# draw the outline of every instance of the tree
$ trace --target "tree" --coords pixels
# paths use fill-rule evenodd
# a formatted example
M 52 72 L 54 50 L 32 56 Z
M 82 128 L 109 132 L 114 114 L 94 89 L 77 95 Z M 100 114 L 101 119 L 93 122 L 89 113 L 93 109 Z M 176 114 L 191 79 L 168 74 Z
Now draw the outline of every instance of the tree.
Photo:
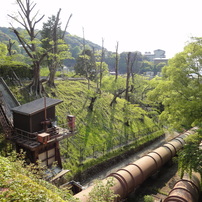
M 56 21 L 56 16 L 52 15 L 53 16 L 49 17 L 47 22 L 42 24 L 44 25 L 43 26 L 41 31 L 41 35 L 42 39 L 41 38 L 42 43 L 42 47 L 47 50 L 52 48 L 53 45 L 51 43 L 53 40 L 53 29 L 55 25 Z M 58 32 L 58 34 L 57 39 L 61 38 L 62 32 L 61 27 L 59 22 L 58 24 L 58 28 L 57 26 Z M 48 54 L 47 56 L 47 60 L 44 61 L 44 63 L 46 63 L 49 67 L 52 61 L 48 59 Z
M 152 69 L 153 73 L 154 71 L 154 76 L 157 75 L 158 72 L 161 72 L 162 68 L 167 65 L 165 64 L 167 63 L 162 62 L 158 64 L 155 64 Z
M 116 50 L 115 63 L 115 72 L 116 76 L 115 77 L 115 81 L 117 81 L 118 77 L 118 71 L 119 63 L 119 59 L 118 48 L 119 44 L 117 41 Z
M 43 24 L 43 28 L 41 34 L 43 39 L 42 42 L 42 47 L 46 49 L 47 50 L 51 49 L 47 56 L 47 62 L 49 69 L 50 73 L 49 76 L 48 85 L 51 87 L 55 87 L 55 83 L 54 82 L 56 71 L 60 64 L 62 60 L 69 58 L 70 58 L 70 54 L 71 55 L 69 51 L 68 46 L 64 41 L 64 34 L 66 31 L 65 29 L 64 33 L 61 29 L 61 23 L 59 22 L 59 18 L 61 10 L 60 8 L 56 16 L 57 17 L 53 16 L 48 19 L 48 22 Z M 66 29 L 67 27 L 67 26 L 72 15 L 71 14 L 66 25 Z
M 133 55 L 131 52 L 129 52 L 126 59 L 127 66 L 126 67 L 127 71 L 126 84 L 126 89 L 125 98 L 128 102 L 129 101 L 129 97 L 128 92 L 129 94 L 129 88 L 131 88 L 130 90 L 132 93 L 134 86 L 134 79 L 135 71 L 133 69 L 134 64 L 137 59 L 137 53 L 136 51 Z M 130 77 L 132 77 L 132 84 L 133 85 L 129 86 L 130 82 Z
M 176 130 L 182 131 L 183 129 L 187 129 L 193 126 L 197 126 L 201 129 L 202 115 L 201 117 L 202 107 L 202 47 L 202 38 L 192 38 L 191 42 L 186 46 L 185 46 L 183 51 L 175 55 L 175 57 L 169 60 L 168 66 L 163 67 L 162 72 L 163 77 L 162 80 L 157 80 L 157 78 L 154 80 L 156 88 L 152 91 L 148 93 L 148 97 L 155 103 L 163 106 L 163 111 L 161 111 L 160 118 L 161 123 L 164 127 Z M 181 171 L 181 177 L 185 172 L 191 175 L 192 171 L 198 172 L 202 175 L 202 154 L 201 149 L 199 146 L 202 140 L 202 130 L 200 129 L 193 135 L 188 136 L 186 143 L 183 150 L 179 154 L 179 168 Z
M 96 181 L 95 183 L 96 185 L 89 194 L 89 197 L 88 202 L 111 202 L 115 201 L 115 200 L 118 196 L 118 194 L 114 194 L 112 189 L 110 188 L 114 186 L 114 184 L 115 184 L 113 179 L 107 179 L 107 180 L 105 184 L 101 181 Z
M 11 55 L 15 54 L 15 51 L 12 50 L 13 45 L 14 47 L 15 41 L 11 41 L 11 39 L 9 39 L 9 41 L 7 45 L 8 55 L 13 56 Z
M 131 71 L 130 73 L 131 67 L 130 69 L 131 63 L 131 52 L 129 52 L 126 59 L 127 66 L 127 70 L 126 83 L 126 89 L 125 98 L 128 102 L 129 100 L 129 95 L 128 97 L 129 87 L 130 75 Z
M 153 71 L 151 70 L 155 67 L 154 66 L 153 62 L 147 61 L 148 60 L 143 60 L 141 66 L 140 72 L 138 73 L 143 74 L 148 71 Z
M 101 57 L 99 69 L 99 77 L 100 75 L 99 80 L 99 89 L 101 89 L 103 76 L 104 69 L 103 68 L 104 54 L 105 54 L 104 51 L 104 39 L 102 39 L 102 44 Z
M 71 50 L 72 56 L 73 58 L 77 58 L 81 52 L 81 50 L 79 46 L 74 46 Z
M 202 119 L 201 115 L 202 107 L 202 82 L 201 84 L 202 76 L 201 72 L 202 68 L 202 38 L 193 38 L 191 42 L 185 47 L 183 52 L 177 54 L 174 58 L 170 59 L 168 65 L 162 69 L 163 79 L 157 81 L 158 83 L 155 89 L 148 94 L 149 98 L 155 102 L 164 105 L 164 111 L 160 115 L 160 120 L 162 124 L 168 127 L 176 129 L 184 128 L 188 128 L 194 125 L 201 123 Z
M 199 129 L 195 134 L 191 135 L 186 138 L 186 144 L 183 149 L 179 154 L 178 163 L 179 161 L 179 168 L 181 172 L 181 175 L 182 177 L 185 172 L 192 176 L 192 171 L 200 173 L 202 177 L 202 152 L 200 146 L 199 146 L 202 140 L 202 129 Z
M 93 80 L 96 78 L 96 64 L 94 56 L 91 50 L 88 49 L 83 51 L 82 52 L 79 56 L 76 61 L 76 64 L 74 68 L 76 73 L 84 76 L 88 79 Z
M 5 59 L 8 52 L 7 47 L 4 43 L 0 43 L 0 63 L 4 62 L 4 58 Z
M 40 42 L 37 36 L 39 32 L 36 32 L 35 27 L 39 22 L 43 19 L 44 15 L 37 19 L 37 16 L 38 12 L 36 12 L 33 16 L 32 14 L 34 9 L 36 5 L 37 4 L 30 1 L 31 0 L 26 0 L 25 2 L 21 0 L 17 0 L 16 2 L 20 9 L 18 12 L 19 16 L 19 18 L 14 17 L 16 16 L 8 15 L 8 16 L 15 20 L 17 22 L 25 29 L 26 33 L 26 36 L 21 33 L 11 25 L 13 31 L 17 37 L 19 41 L 29 57 L 30 57 L 32 61 L 33 71 L 33 79 L 30 85 L 29 85 L 31 94 L 32 93 L 36 93 L 34 94 L 37 95 L 41 94 L 42 90 L 42 86 L 40 80 L 40 66 L 44 58 L 47 54 L 47 52 L 42 49 L 40 45 Z

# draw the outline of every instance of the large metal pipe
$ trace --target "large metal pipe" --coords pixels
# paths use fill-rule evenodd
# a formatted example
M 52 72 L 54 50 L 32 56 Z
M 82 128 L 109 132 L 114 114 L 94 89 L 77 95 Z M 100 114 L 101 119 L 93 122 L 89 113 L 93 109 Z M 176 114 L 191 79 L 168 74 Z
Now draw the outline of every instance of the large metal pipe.
M 198 202 L 199 197 L 200 193 L 200 187 L 201 177 L 199 173 L 192 173 L 191 179 L 188 175 L 186 175 L 174 185 L 173 189 L 171 190 L 168 196 L 164 200 L 164 202 Z
M 117 201 L 122 198 L 124 198 L 131 192 L 147 179 L 147 178 L 153 174 L 174 156 L 175 156 L 178 150 L 182 148 L 185 142 L 184 143 L 184 138 L 190 134 L 195 133 L 193 132 L 197 129 L 196 128 L 192 128 L 192 129 L 175 138 L 162 146 L 158 148 L 134 162 L 130 164 L 124 168 L 120 169 L 116 172 L 115 173 L 111 173 L 108 177 L 101 181 L 105 184 L 107 181 L 109 177 L 113 178 L 115 185 L 111 188 L 116 195 L 117 193 L 120 197 L 115 200 Z M 79 199 L 83 202 L 85 202 L 88 200 L 90 191 L 93 189 L 94 185 L 93 185 L 82 191 L 74 196 L 74 197 Z
M 170 192 L 168 196 L 164 200 L 164 202 L 171 202 L 175 201 L 180 202 L 197 202 L 199 198 L 200 192 L 200 184 L 202 179 L 201 178 L 202 176 L 198 173 L 194 172 L 193 171 L 192 176 L 190 176 L 186 173 L 183 177 L 182 179 L 175 183 L 174 187 L 173 188 Z M 202 141 L 199 146 L 199 149 L 202 150 Z

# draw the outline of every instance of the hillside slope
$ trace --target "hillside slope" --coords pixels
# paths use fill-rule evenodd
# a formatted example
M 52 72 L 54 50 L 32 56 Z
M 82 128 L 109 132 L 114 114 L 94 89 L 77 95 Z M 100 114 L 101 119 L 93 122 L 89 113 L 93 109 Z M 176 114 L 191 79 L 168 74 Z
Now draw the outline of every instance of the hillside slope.
M 132 148 L 135 148 L 159 136 L 163 133 L 151 116 L 151 111 L 144 110 L 140 105 L 128 102 L 122 97 L 117 98 L 116 102 L 112 107 L 110 104 L 113 98 L 112 90 L 109 86 L 115 87 L 112 77 L 110 76 L 103 80 L 103 87 L 101 95 L 96 93 L 96 84 L 92 81 L 88 90 L 87 80 L 79 80 L 65 79 L 56 81 L 56 88 L 45 87 L 48 96 L 54 98 L 61 99 L 63 102 L 56 107 L 56 113 L 58 117 L 58 126 L 67 128 L 67 115 L 71 114 L 76 117 L 76 135 L 64 140 L 60 141 L 60 150 L 64 168 L 72 171 L 65 175 L 66 181 L 73 179 L 77 175 L 85 171 L 91 167 L 123 153 Z M 38 200 L 38 197 L 42 197 L 42 201 L 56 201 L 69 200 L 62 191 L 46 183 L 39 180 L 35 180 L 33 176 L 30 178 L 24 175 L 30 171 L 26 171 L 7 159 L 1 157 L 0 160 L 0 196 L 5 199 L 8 197 L 20 197 L 24 198 L 35 197 L 34 200 Z M 16 86 L 11 88 L 20 103 L 30 102 L 33 98 L 21 87 Z M 16 169 L 20 172 L 14 174 Z M 137 99 L 138 94 L 135 95 Z M 12 186 L 9 184 L 11 182 Z
M 23 168 L 22 165 L 23 165 L 21 161 L 12 159 L 11 161 L 7 158 L 1 157 L 0 155 L 0 201 L 2 202 L 13 201 L 21 201 L 19 202 L 28 201 L 35 201 L 46 202 L 44 201 L 55 202 L 69 201 L 73 202 L 74 200 L 68 192 L 64 192 L 56 187 L 42 180 L 36 178 L 36 176 L 32 174 L 30 169 L 27 168 L 29 167 Z
M 86 169 L 91 166 L 124 152 L 125 150 L 136 147 L 150 140 L 159 136 L 163 133 L 151 116 L 151 112 L 146 111 L 137 104 L 128 103 L 124 98 L 117 98 L 116 105 L 110 106 L 113 96 L 107 89 L 103 89 L 102 94 L 97 94 L 96 92 L 95 83 L 92 82 L 89 91 L 86 80 L 74 81 L 70 80 L 56 81 L 57 88 L 47 89 L 50 97 L 62 99 L 63 103 L 57 106 L 58 124 L 61 127 L 67 128 L 67 122 L 66 117 L 70 114 L 76 116 L 76 128 L 77 132 L 76 135 L 67 139 L 62 141 L 60 150 L 64 160 L 63 163 L 64 167 L 71 170 L 71 175 L 73 176 L 77 173 Z M 103 87 L 105 82 L 112 82 L 112 77 L 110 77 L 103 82 Z M 109 85 L 114 85 L 113 83 Z

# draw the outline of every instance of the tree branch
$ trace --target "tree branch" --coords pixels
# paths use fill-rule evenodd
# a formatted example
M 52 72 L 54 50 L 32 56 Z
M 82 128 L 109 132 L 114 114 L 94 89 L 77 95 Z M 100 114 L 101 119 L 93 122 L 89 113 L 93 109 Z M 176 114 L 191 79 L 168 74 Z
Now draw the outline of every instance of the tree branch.
M 16 29 L 13 29 L 13 30 L 16 35 L 18 39 L 22 45 L 24 49 L 29 56 L 29 57 L 33 59 L 33 56 L 30 52 L 27 47 L 27 45 L 22 39 L 20 36 L 20 35 Z
M 62 39 L 64 39 L 65 33 L 67 29 L 69 22 L 72 16 L 72 13 L 69 17 L 64 30 L 62 37 Z

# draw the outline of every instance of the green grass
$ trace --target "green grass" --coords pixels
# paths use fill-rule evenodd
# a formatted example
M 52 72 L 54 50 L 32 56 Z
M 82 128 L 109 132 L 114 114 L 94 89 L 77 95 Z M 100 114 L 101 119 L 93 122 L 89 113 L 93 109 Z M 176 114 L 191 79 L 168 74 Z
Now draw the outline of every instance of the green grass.
M 39 179 L 33 174 L 32 175 L 31 170 L 28 169 L 28 167 L 23 168 L 23 162 L 19 160 L 11 161 L 7 158 L 1 157 L 0 155 L 0 202 L 15 201 L 22 201 L 20 202 L 29 201 L 37 201 L 44 202 L 48 201 L 52 202 L 75 201 L 70 194 L 66 191 L 59 189 L 53 185 L 43 180 Z
M 72 114 L 76 116 L 76 120 L 77 134 L 73 137 L 71 137 L 67 140 L 61 141 L 60 147 L 61 153 L 65 160 L 63 164 L 65 168 L 72 170 L 70 177 L 74 176 L 77 173 L 105 160 L 122 153 L 125 151 L 138 146 L 156 137 L 154 132 L 159 130 L 155 123 L 147 116 L 147 112 L 136 105 L 127 102 L 123 99 L 117 97 L 117 104 L 110 108 L 110 103 L 114 96 L 110 92 L 103 91 L 101 95 L 95 95 L 95 84 L 91 81 L 91 89 L 88 90 L 87 85 L 87 81 L 71 81 L 67 80 L 65 81 L 56 81 L 56 88 L 51 88 L 46 87 L 46 91 L 49 92 L 49 96 L 63 100 L 63 102 L 56 108 L 60 126 L 67 127 L 66 118 L 67 114 Z M 94 106 L 93 111 L 89 111 L 88 108 L 91 98 L 97 96 Z M 97 159 L 93 158 L 93 150 Z M 124 125 L 127 120 L 130 125 Z M 162 134 L 161 130 L 157 136 Z M 81 168 L 80 164 L 84 165 Z M 121 146 L 120 144 L 128 146 Z
M 70 114 L 75 115 L 76 119 L 76 128 L 77 132 L 75 136 L 65 139 L 60 142 L 60 151 L 62 156 L 64 169 L 72 170 L 66 176 L 67 181 L 68 180 L 72 179 L 75 175 L 84 171 L 89 168 L 112 158 L 132 149 L 135 149 L 149 141 L 158 137 L 163 134 L 151 117 L 152 111 L 148 112 L 143 109 L 137 104 L 127 102 L 121 97 L 117 98 L 116 103 L 110 108 L 110 104 L 113 98 L 112 92 L 116 89 L 116 86 L 109 87 L 112 85 L 117 85 L 109 78 L 105 81 L 108 85 L 103 85 L 104 87 L 101 94 L 96 94 L 96 84 L 90 81 L 90 89 L 88 89 L 87 80 L 74 81 L 70 80 L 60 81 L 55 81 L 56 88 L 51 88 L 45 85 L 44 86 L 46 91 L 50 97 L 60 99 L 64 101 L 56 107 L 56 114 L 58 117 L 58 125 L 65 128 L 67 127 L 67 122 L 66 117 Z M 22 171 L 14 176 L 12 173 L 14 169 L 12 167 L 13 163 L 11 163 L 9 167 L 4 171 L 1 170 L 0 175 L 0 188 L 3 187 L 10 193 L 0 192 L 5 197 L 15 194 L 19 189 L 24 199 L 37 196 L 42 197 L 42 201 L 46 201 L 46 197 L 58 201 L 67 200 L 63 193 L 59 193 L 57 188 L 50 187 L 44 182 L 37 180 L 33 177 L 27 176 Z M 25 103 L 34 99 L 27 92 L 23 92 L 19 87 L 16 86 L 12 88 L 13 92 L 21 103 Z M 92 97 L 96 97 L 94 104 L 93 110 L 89 112 L 89 107 Z M 11 188 L 7 189 L 11 180 L 17 189 L 12 190 Z M 32 184 L 29 190 L 21 181 L 24 177 L 26 185 Z M 40 70 L 43 71 L 42 75 L 47 76 L 47 69 Z M 5 163 L 0 166 L 3 167 L 10 163 L 5 160 Z M 125 83 L 121 81 L 118 85 L 122 85 Z M 34 193 L 34 196 L 30 196 L 30 193 Z M 22 190 L 24 186 L 27 190 Z M 1 177 L 5 179 L 1 181 Z M 8 179 L 6 176 L 8 173 Z
M 73 172 L 69 172 L 68 178 L 72 178 L 77 172 L 81 172 L 86 169 L 96 164 L 136 147 L 154 138 L 162 133 L 159 129 L 154 121 L 148 116 L 148 112 L 142 109 L 138 104 L 134 104 L 127 102 L 122 98 L 117 98 L 116 104 L 111 107 L 109 106 L 114 96 L 110 93 L 116 88 L 110 89 L 110 83 L 115 86 L 115 84 L 110 77 L 104 81 L 107 83 L 101 94 L 96 94 L 96 84 L 90 81 L 90 90 L 88 89 L 87 80 L 74 81 L 70 80 L 59 81 L 55 81 L 56 88 L 51 88 L 45 85 L 45 89 L 49 96 L 53 98 L 61 99 L 63 102 L 56 107 L 56 112 L 58 119 L 59 126 L 66 128 L 67 126 L 67 122 L 66 118 L 70 113 L 76 117 L 76 126 L 77 134 L 74 136 L 60 142 L 60 150 L 63 157 L 63 164 L 64 168 L 69 169 Z M 89 107 L 92 97 L 96 97 L 94 105 L 93 111 L 89 111 Z M 23 95 L 16 87 L 13 92 L 23 101 Z M 125 85 L 122 81 L 117 85 Z M 43 68 L 45 76 L 45 69 Z

